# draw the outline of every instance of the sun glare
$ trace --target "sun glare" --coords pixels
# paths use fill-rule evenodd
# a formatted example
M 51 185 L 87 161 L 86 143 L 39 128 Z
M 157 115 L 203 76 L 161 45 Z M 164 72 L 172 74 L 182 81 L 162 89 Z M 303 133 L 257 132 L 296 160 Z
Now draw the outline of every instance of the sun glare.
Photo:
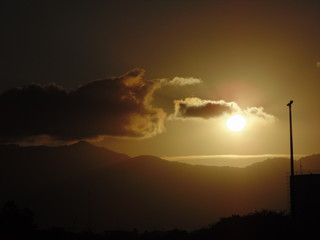
M 226 123 L 228 129 L 235 132 L 238 132 L 244 129 L 246 125 L 246 120 L 243 116 L 239 115 L 234 115 L 229 118 L 228 119 Z

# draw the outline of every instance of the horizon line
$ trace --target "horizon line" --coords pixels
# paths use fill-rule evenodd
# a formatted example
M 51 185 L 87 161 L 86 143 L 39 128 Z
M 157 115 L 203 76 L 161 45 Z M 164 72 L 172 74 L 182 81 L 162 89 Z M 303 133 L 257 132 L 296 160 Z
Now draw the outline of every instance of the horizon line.
M 255 163 L 261 162 L 269 159 L 276 158 L 285 158 L 289 159 L 291 154 L 224 154 L 222 155 L 191 155 L 169 156 L 162 156 L 161 158 L 168 161 L 175 162 L 185 163 L 193 165 L 214 166 L 222 166 L 237 167 L 241 168 L 249 166 Z M 309 154 L 297 154 L 293 156 L 296 161 L 303 157 Z
M 198 154 L 200 155 L 187 155 L 167 156 L 159 156 L 162 158 L 167 160 L 180 159 L 195 159 L 193 158 L 202 159 L 212 158 L 216 159 L 223 158 L 235 159 L 239 158 L 243 159 L 250 158 L 260 158 L 264 157 L 271 158 L 280 157 L 289 158 L 290 156 L 290 154 L 220 154 L 206 155 L 202 155 Z M 295 160 L 298 158 L 304 157 L 313 154 L 294 154 Z

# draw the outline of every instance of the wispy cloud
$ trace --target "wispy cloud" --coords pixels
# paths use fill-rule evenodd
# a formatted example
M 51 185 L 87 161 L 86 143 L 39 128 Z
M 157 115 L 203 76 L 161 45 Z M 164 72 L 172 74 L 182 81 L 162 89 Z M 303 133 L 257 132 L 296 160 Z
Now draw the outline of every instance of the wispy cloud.
M 246 167 L 255 163 L 264 161 L 265 160 L 273 158 L 287 158 L 291 157 L 287 154 L 261 154 L 257 155 L 198 155 L 176 156 L 163 156 L 162 158 L 169 161 L 174 161 L 194 165 L 215 166 L 242 167 Z M 295 155 L 296 160 L 307 155 Z
M 270 122 L 272 122 L 276 120 L 276 117 L 272 115 L 265 112 L 263 107 L 250 107 L 242 111 L 242 114 L 246 116 L 253 117 L 257 118 L 263 121 Z
M 168 84 L 180 86 L 192 85 L 196 84 L 200 84 L 202 81 L 200 79 L 191 77 L 190 78 L 176 77 L 172 79 L 173 80 L 168 81 Z

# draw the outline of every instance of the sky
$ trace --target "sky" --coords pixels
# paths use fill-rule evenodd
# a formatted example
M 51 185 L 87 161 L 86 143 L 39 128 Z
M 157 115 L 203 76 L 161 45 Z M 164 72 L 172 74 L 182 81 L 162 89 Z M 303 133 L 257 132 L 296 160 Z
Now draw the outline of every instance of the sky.
M 133 156 L 145 154 L 170 157 L 185 156 L 289 154 L 289 143 L 288 102 L 292 99 L 294 154 L 301 155 L 319 153 L 320 125 L 319 91 L 320 87 L 320 1 L 245 1 L 167 0 L 45 1 L 28 1 L 4 0 L 1 9 L 1 36 L 0 107 L 1 111 L 0 130 L 0 142 L 27 145 L 58 145 L 84 140 Z M 246 126 L 242 131 L 234 132 L 226 127 L 226 120 L 234 114 L 242 115 L 246 120 Z

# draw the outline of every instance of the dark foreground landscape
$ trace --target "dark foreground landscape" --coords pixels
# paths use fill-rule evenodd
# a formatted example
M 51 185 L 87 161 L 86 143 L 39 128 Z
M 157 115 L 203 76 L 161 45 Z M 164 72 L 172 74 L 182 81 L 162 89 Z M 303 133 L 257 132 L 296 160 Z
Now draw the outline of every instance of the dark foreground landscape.
M 153 156 L 143 156 L 132 158 L 82 141 L 73 145 L 57 147 L 21 147 L 14 145 L 0 145 L 0 180 L 1 193 L 0 197 L 1 211 L 1 232 L 3 239 L 32 237 L 31 239 L 236 239 L 304 238 L 316 231 L 317 216 L 293 222 L 287 213 L 289 206 L 289 184 L 288 179 L 289 159 L 271 159 L 243 168 L 196 166 L 174 162 L 169 162 Z M 303 170 L 308 173 L 316 173 L 320 168 L 320 155 L 313 155 L 300 159 Z
M 318 219 L 309 219 L 302 222 L 294 222 L 291 217 L 283 212 L 276 212 L 265 210 L 257 211 L 243 216 L 235 215 L 221 219 L 216 223 L 207 227 L 192 231 L 188 231 L 176 229 L 162 231 L 156 230 L 139 232 L 136 228 L 130 231 L 118 230 L 105 231 L 102 233 L 96 233 L 90 230 L 79 232 L 74 232 L 68 229 L 57 227 L 53 227 L 46 229 L 40 229 L 33 221 L 33 213 L 28 209 L 21 209 L 13 202 L 8 202 L 2 209 L 0 215 L 0 234 L 1 239 L 57 239 L 61 240 L 65 239 L 84 240 L 88 239 L 95 240 L 114 240 L 163 240 L 170 239 L 174 240 L 211 239 L 305 239 L 311 239 L 315 237 L 317 233 Z

